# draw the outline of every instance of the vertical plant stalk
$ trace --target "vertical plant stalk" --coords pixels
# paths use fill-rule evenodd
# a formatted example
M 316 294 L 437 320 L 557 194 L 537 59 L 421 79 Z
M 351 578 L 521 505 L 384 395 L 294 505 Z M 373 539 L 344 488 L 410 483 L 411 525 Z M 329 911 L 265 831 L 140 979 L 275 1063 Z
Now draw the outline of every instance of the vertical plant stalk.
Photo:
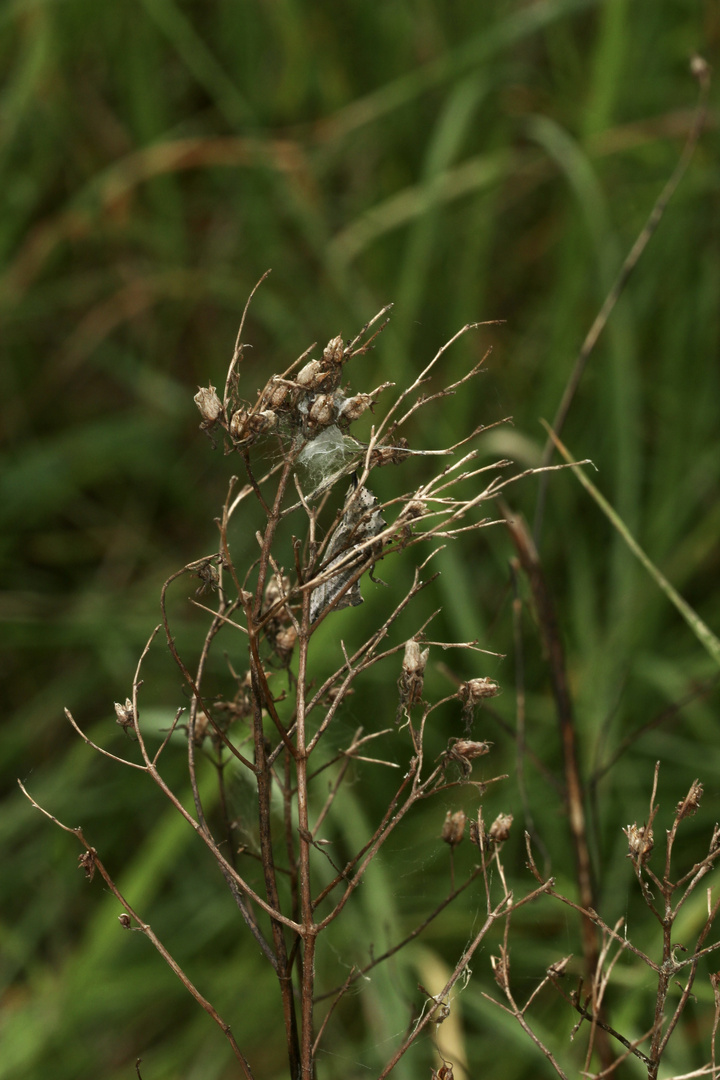
M 594 892 L 585 818 L 583 788 L 579 769 L 575 719 L 567 678 L 563 646 L 554 604 L 543 574 L 538 553 L 529 531 L 519 515 L 513 514 L 501 499 L 500 504 L 520 563 L 530 584 L 548 662 L 563 751 L 566 807 L 575 857 L 580 904 L 585 909 L 594 907 Z M 597 936 L 591 922 L 582 920 L 583 945 L 588 977 L 592 979 L 597 964 L 598 954 Z

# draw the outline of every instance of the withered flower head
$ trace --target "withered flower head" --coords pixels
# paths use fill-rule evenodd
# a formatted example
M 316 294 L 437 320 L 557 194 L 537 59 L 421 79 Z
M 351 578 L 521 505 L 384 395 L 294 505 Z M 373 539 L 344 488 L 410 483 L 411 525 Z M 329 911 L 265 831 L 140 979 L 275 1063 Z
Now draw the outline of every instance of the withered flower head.
M 297 632 L 292 624 L 279 630 L 275 636 L 274 641 L 274 649 L 277 654 L 284 663 L 288 663 L 292 655 L 297 638 Z
M 220 580 L 220 576 L 218 568 L 214 562 L 208 560 L 202 563 L 194 573 L 200 579 L 201 583 L 196 591 L 196 595 L 202 595 L 209 591 L 215 591 L 219 588 Z
M 295 378 L 295 382 L 304 389 L 311 390 L 317 389 L 328 377 L 328 373 L 324 370 L 321 363 L 317 360 L 310 360 L 300 371 Z
M 417 703 L 421 700 L 422 696 L 425 669 L 429 654 L 429 648 L 422 650 L 419 643 L 413 638 L 406 642 L 401 676 L 398 681 L 399 700 L 398 709 L 398 719 L 404 710 Z
M 405 647 L 402 669 L 404 674 L 413 677 L 423 677 L 426 665 L 429 655 L 429 647 L 422 650 L 418 641 L 413 638 L 406 642 Z
M 500 693 L 500 689 L 499 684 L 492 679 L 483 677 L 471 679 L 461 685 L 458 690 L 458 696 L 463 703 L 467 706 L 473 707 L 478 704 L 484 699 L 493 697 Z
M 491 956 L 490 960 L 496 982 L 503 990 L 506 989 L 509 983 L 509 955 L 502 946 L 500 956 Z
M 699 54 L 693 54 L 690 63 L 690 70 L 692 75 L 700 82 L 705 82 L 708 78 L 710 70 L 710 66 L 706 60 Z
M 425 512 L 426 508 L 426 504 L 422 501 L 418 499 L 412 499 L 403 508 L 401 516 L 407 519 L 416 519 L 422 516 Z
M 246 407 L 241 407 L 234 412 L 230 421 L 229 431 L 233 439 L 240 441 L 246 439 L 250 433 L 248 426 L 248 421 L 249 413 Z
M 340 404 L 339 413 L 339 418 L 346 421 L 351 422 L 359 418 L 374 403 L 371 394 L 359 393 L 351 397 L 346 399 Z
M 265 409 L 257 412 L 250 417 L 249 425 L 254 435 L 273 430 L 277 425 L 277 414 L 271 409 Z
M 485 741 L 478 741 L 459 738 L 452 740 L 452 752 L 468 760 L 472 760 L 488 753 L 492 743 Z
M 278 376 L 274 375 L 269 381 L 263 392 L 262 399 L 265 408 L 271 410 L 277 410 L 287 406 L 289 396 L 292 387 Z
M 132 700 L 127 697 L 124 706 L 117 702 L 114 703 L 116 715 L 116 722 L 125 730 L 134 726 L 134 712 Z
M 456 695 L 462 703 L 462 716 L 465 723 L 466 734 L 470 732 L 476 707 L 485 699 L 495 697 L 500 691 L 500 687 L 495 681 L 489 678 L 483 677 L 471 679 L 460 685 Z
M 561 978 L 565 976 L 567 966 L 572 956 L 569 955 L 550 965 L 547 970 L 547 975 L 551 978 Z
M 442 756 L 445 764 L 454 763 L 460 767 L 463 776 L 466 780 L 471 775 L 472 767 L 471 762 L 476 758 L 488 753 L 493 743 L 485 741 L 479 741 L 460 738 L 451 739 L 446 750 Z
M 692 784 L 688 793 L 685 798 L 678 803 L 676 810 L 678 820 L 682 820 L 687 817 L 692 816 L 698 811 L 703 791 L 703 785 L 696 779 Z
M 210 385 L 206 388 L 201 387 L 194 396 L 194 400 L 197 405 L 202 417 L 204 424 L 210 426 L 216 422 L 222 414 L 223 410 L 223 406 L 217 394 L 214 386 Z
M 335 406 L 334 395 L 330 394 L 320 394 L 315 399 L 310 406 L 308 413 L 308 420 L 311 425 L 315 427 L 325 427 L 333 422 L 335 414 Z
M 390 464 L 398 464 L 406 460 L 409 455 L 408 440 L 404 437 L 399 439 L 395 445 L 381 446 L 374 449 L 371 456 L 371 465 L 379 467 Z
M 654 838 L 652 828 L 647 826 L 638 826 L 637 823 L 633 823 L 623 830 L 627 838 L 629 850 L 628 856 L 642 865 L 646 863 L 649 858 L 654 846 Z
M 337 365 L 342 364 L 344 357 L 344 343 L 341 335 L 339 335 L 329 341 L 323 352 L 323 359 L 327 365 Z
M 441 839 L 453 849 L 462 841 L 467 820 L 467 816 L 463 810 L 459 810 L 454 813 L 448 810 L 446 815 L 441 834 Z
M 499 814 L 488 830 L 488 839 L 494 843 L 499 844 L 504 842 L 509 838 L 510 830 L 513 820 L 513 814 Z
M 268 611 L 281 601 L 287 597 L 290 589 L 290 578 L 284 574 L 281 579 L 274 573 L 269 580 L 265 592 L 265 597 L 264 610 Z M 284 613 L 282 609 L 278 613 L 279 617 Z

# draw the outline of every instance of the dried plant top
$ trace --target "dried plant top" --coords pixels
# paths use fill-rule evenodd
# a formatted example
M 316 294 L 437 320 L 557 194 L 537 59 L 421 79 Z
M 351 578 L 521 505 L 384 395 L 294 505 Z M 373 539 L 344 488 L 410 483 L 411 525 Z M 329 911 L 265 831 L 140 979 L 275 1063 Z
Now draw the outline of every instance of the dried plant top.
M 481 424 L 449 446 L 429 450 L 412 448 L 404 433 L 408 422 L 418 411 L 449 397 L 478 375 L 489 351 L 460 379 L 435 391 L 427 387 L 445 351 L 465 332 L 483 324 L 468 324 L 440 349 L 408 386 L 402 389 L 373 426 L 365 443 L 352 434 L 352 424 L 369 410 L 374 413 L 382 394 L 396 384 L 384 382 L 369 392 L 354 390 L 350 381 L 355 373 L 350 363 L 366 355 L 388 322 L 389 305 L 376 314 L 351 341 L 337 335 L 320 351 L 313 345 L 280 373 L 272 375 L 252 402 L 242 395 L 248 376 L 241 363 L 245 346 L 241 342 L 245 314 L 226 377 L 222 400 L 213 385 L 201 388 L 194 397 L 207 433 L 223 431 L 226 453 L 235 452 L 241 457 L 248 480 L 240 491 L 231 489 L 225 508 L 219 564 L 236 578 L 237 593 L 248 618 L 274 632 L 279 622 L 287 627 L 274 649 L 287 662 L 295 639 L 311 633 L 330 611 L 362 604 L 359 580 L 381 558 L 421 540 L 435 539 L 444 543 L 463 532 L 488 525 L 488 519 L 471 513 L 511 481 L 498 476 L 508 461 L 476 466 L 477 445 L 460 454 L 460 448 L 473 443 L 488 426 Z M 233 570 L 225 531 L 230 520 L 247 498 L 259 501 L 267 519 L 267 530 L 257 535 L 262 555 L 252 571 L 240 582 Z M 373 492 L 372 471 L 387 464 L 399 465 L 415 455 L 435 460 L 438 455 L 452 459 L 443 468 L 431 467 L 427 481 L 381 504 Z M 295 534 L 304 537 L 282 556 L 284 562 L 294 561 L 294 576 L 279 566 L 274 542 L 279 524 L 292 514 L 305 515 L 306 525 Z M 344 495 L 333 520 L 328 504 L 338 484 Z M 273 602 L 267 598 L 272 578 Z

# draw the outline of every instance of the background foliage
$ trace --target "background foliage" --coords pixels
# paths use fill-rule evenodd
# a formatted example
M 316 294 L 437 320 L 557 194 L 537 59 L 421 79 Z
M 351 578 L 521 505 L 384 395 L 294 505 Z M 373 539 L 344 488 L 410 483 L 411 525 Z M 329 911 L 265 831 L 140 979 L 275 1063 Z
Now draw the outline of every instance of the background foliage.
M 486 437 L 487 460 L 509 455 L 521 468 L 538 462 L 544 439 L 538 419 L 553 415 L 583 336 L 677 158 L 697 92 L 687 70 L 691 52 L 717 57 L 720 17 L 714 2 L 556 0 L 528 3 L 314 2 L 14 0 L 0 10 L 0 56 L 5 77 L 0 100 L 0 301 L 4 340 L 0 405 L 5 437 L 0 478 L 3 637 L 2 1000 L 0 1078 L 128 1078 L 139 1055 L 146 1078 L 231 1076 L 224 1042 L 140 936 L 118 932 L 116 903 L 77 873 L 73 841 L 51 829 L 16 792 L 15 776 L 69 825 L 81 822 L 127 894 L 231 1022 L 259 1077 L 284 1076 L 283 1052 L 270 1036 L 278 1001 L 221 888 L 186 829 L 139 778 L 119 774 L 77 741 L 61 715 L 66 705 L 94 738 L 121 747 L 111 705 L 128 694 L 137 656 L 158 616 L 159 585 L 175 568 L 216 548 L 215 517 L 234 466 L 200 434 L 192 394 L 224 373 L 247 294 L 267 267 L 274 271 L 253 302 L 245 335 L 248 396 L 313 342 L 352 334 L 385 303 L 395 302 L 392 322 L 354 385 L 365 390 L 387 378 L 403 384 L 464 322 L 506 319 L 463 339 L 447 356 L 447 379 L 493 344 L 481 391 L 460 395 L 414 433 L 416 445 L 442 446 L 458 428 L 513 415 L 515 424 Z M 717 90 L 706 130 L 689 172 L 594 354 L 563 435 L 575 456 L 594 459 L 598 484 L 659 567 L 716 631 L 720 503 L 719 244 Z M 712 663 L 568 473 L 551 479 L 540 548 L 562 620 L 585 770 L 589 776 L 644 724 L 661 717 L 596 784 L 593 834 L 602 912 L 610 922 L 636 902 L 620 826 L 646 813 L 653 762 L 662 759 L 660 802 L 671 808 L 697 774 L 705 780 L 708 805 L 720 795 L 720 757 Z M 444 606 L 434 636 L 473 639 L 508 658 L 456 674 L 492 676 L 505 687 L 496 712 L 514 725 L 517 650 L 513 644 L 508 539 L 499 526 L 441 558 L 443 572 L 426 607 Z M 371 879 L 346 927 L 349 948 L 379 947 L 447 890 L 449 855 L 438 839 L 446 807 L 430 805 Z M 453 962 L 470 934 L 479 899 L 471 895 L 405 962 L 377 979 L 378 1015 L 345 1017 L 327 1076 L 367 1075 L 409 1020 L 415 982 Z M 471 1075 L 524 1076 L 534 1054 L 480 995 L 481 971 L 458 1001 Z M 544 661 L 531 616 L 523 624 L 529 744 L 550 770 L 558 769 L 559 747 Z M 545 969 L 547 939 L 577 952 L 577 929 L 565 914 L 537 907 L 517 927 L 516 960 L 530 981 Z M 552 784 L 528 766 L 528 798 L 556 874 L 573 876 L 566 825 Z M 509 809 L 524 828 L 511 735 L 483 712 L 476 730 L 496 742 L 492 771 L 506 768 L 512 779 L 488 798 L 487 816 Z M 175 669 L 158 648 L 145 670 L 147 720 L 161 728 L 182 702 Z M 395 712 L 395 671 L 387 671 L 352 708 L 346 730 Z M 358 780 L 346 842 L 353 844 L 384 802 L 381 777 L 368 792 Z M 380 601 L 365 585 L 365 606 L 333 617 L 326 648 L 370 625 Z M 570 1022 L 548 998 L 537 1005 L 542 1022 L 567 1044 Z M 178 602 L 176 640 L 189 651 L 198 638 L 197 618 Z M 513 508 L 533 518 L 538 484 L 527 480 L 513 492 Z M 627 1029 L 644 1029 L 640 992 L 622 999 Z M 708 1056 L 683 1032 L 676 1053 L 686 1069 Z M 695 1038 L 707 1038 L 705 985 L 697 999 Z M 705 846 L 716 812 L 693 824 Z M 521 848 L 506 859 L 526 884 Z M 446 689 L 449 676 L 434 666 L 427 683 Z M 469 845 L 461 846 L 455 872 L 474 863 Z M 438 748 L 456 731 L 450 714 Z

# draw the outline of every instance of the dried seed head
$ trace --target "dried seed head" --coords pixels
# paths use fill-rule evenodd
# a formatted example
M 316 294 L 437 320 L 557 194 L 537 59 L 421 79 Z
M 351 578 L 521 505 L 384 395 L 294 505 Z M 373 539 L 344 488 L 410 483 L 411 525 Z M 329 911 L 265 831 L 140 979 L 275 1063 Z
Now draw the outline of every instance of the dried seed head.
M 339 409 L 338 418 L 348 422 L 352 422 L 360 417 L 367 409 L 372 407 L 373 403 L 373 398 L 368 394 L 360 393 L 352 397 L 344 399 Z
M 418 641 L 413 638 L 406 642 L 405 646 L 403 664 L 402 666 L 403 674 L 413 679 L 423 679 L 426 666 L 429 655 L 429 648 L 422 650 Z
M 196 590 L 196 595 L 202 595 L 209 591 L 215 591 L 219 588 L 220 580 L 220 576 L 218 568 L 213 561 L 206 561 L 199 566 L 195 572 L 195 576 L 199 578 L 201 582 L 200 586 Z
M 414 499 L 408 502 L 403 509 L 401 516 L 404 518 L 413 520 L 422 516 L 426 510 L 426 505 L 422 500 Z
M 464 739 L 451 739 L 446 750 L 442 757 L 445 765 L 456 763 L 460 767 L 464 780 L 470 776 L 472 769 L 471 761 L 488 753 L 493 743 Z
M 258 434 L 271 431 L 277 426 L 277 415 L 272 409 L 266 409 L 257 412 L 251 415 L 248 421 L 248 425 L 253 434 Z
M 422 696 L 425 669 L 429 653 L 429 648 L 421 650 L 420 645 L 414 638 L 405 643 L 405 649 L 401 675 L 398 681 L 399 701 L 397 715 L 398 721 L 404 711 L 421 700 Z
M 501 955 L 497 957 L 491 956 L 491 966 L 493 970 L 496 981 L 503 991 L 509 986 L 509 957 L 506 950 L 501 947 Z
M 311 425 L 315 427 L 325 427 L 331 424 L 334 420 L 335 408 L 335 402 L 333 394 L 320 394 L 315 399 L 310 406 L 308 413 L 308 420 Z
M 547 975 L 552 979 L 562 978 L 565 976 L 567 966 L 571 958 L 571 954 L 550 965 L 547 970 Z
M 131 918 L 125 911 L 118 916 L 118 920 L 122 928 L 127 929 L 131 928 Z
M 288 662 L 292 655 L 297 638 L 297 632 L 292 624 L 279 630 L 276 635 L 274 641 L 274 648 L 276 653 L 284 663 Z
M 311 360 L 302 368 L 295 378 L 295 382 L 304 389 L 310 390 L 317 389 L 328 376 L 321 363 L 317 360 Z
M 452 749 L 454 753 L 469 760 L 472 760 L 489 752 L 492 743 L 463 739 L 454 739 Z
M 237 442 L 252 442 L 257 435 L 270 431 L 277 426 L 277 415 L 273 410 L 267 409 L 253 413 L 243 406 L 234 413 L 231 419 L 229 429 L 232 438 Z
M 264 611 L 268 611 L 281 601 L 287 598 L 290 588 L 290 578 L 284 575 L 280 578 L 274 573 L 270 578 L 266 587 L 263 607 Z M 282 617 L 284 613 L 287 617 L 287 612 L 280 609 L 275 617 Z
M 446 815 L 441 834 L 442 840 L 454 849 L 463 839 L 467 818 L 466 814 L 462 809 L 453 813 L 448 810 Z
M 491 679 L 483 677 L 469 680 L 461 685 L 458 690 L 458 696 L 465 706 L 473 707 L 480 703 L 483 699 L 496 696 L 500 691 L 498 683 Z
M 135 717 L 132 700 L 127 697 L 124 706 L 117 702 L 114 703 L 116 715 L 116 722 L 126 731 L 134 726 Z
M 465 723 L 466 732 L 469 734 L 473 720 L 475 709 L 484 699 L 496 696 L 500 691 L 499 685 L 492 679 L 483 677 L 469 680 L 461 685 L 456 693 L 463 705 L 462 716 Z
M 323 359 L 326 365 L 339 365 L 343 363 L 344 357 L 344 345 L 342 337 L 339 335 L 329 341 L 323 352 Z
M 488 839 L 495 844 L 499 844 L 504 842 L 508 839 L 513 819 L 513 814 L 499 814 L 488 830 Z
M 678 821 L 695 814 L 699 808 L 703 790 L 702 784 L 696 779 L 693 783 L 686 797 L 678 803 L 676 810 Z
M 281 409 L 284 405 L 289 404 L 288 399 L 292 387 L 282 380 L 279 376 L 275 375 L 270 380 L 263 391 L 262 400 L 266 408 L 273 410 Z
M 635 822 L 623 830 L 628 840 L 629 856 L 632 860 L 644 865 L 649 858 L 654 846 L 654 838 L 652 828 L 647 826 L 638 826 Z
M 229 429 L 231 437 L 237 441 L 243 441 L 249 436 L 248 419 L 249 413 L 245 407 L 240 407 L 232 416 L 230 422 Z
M 403 437 L 395 445 L 378 447 L 373 450 L 371 457 L 371 465 L 379 467 L 390 464 L 397 464 L 406 460 L 409 454 L 408 444 L 408 440 Z
M 205 388 L 200 387 L 194 398 L 202 417 L 204 425 L 211 426 L 221 417 L 223 411 L 223 406 L 216 392 L 216 388 L 211 385 Z

